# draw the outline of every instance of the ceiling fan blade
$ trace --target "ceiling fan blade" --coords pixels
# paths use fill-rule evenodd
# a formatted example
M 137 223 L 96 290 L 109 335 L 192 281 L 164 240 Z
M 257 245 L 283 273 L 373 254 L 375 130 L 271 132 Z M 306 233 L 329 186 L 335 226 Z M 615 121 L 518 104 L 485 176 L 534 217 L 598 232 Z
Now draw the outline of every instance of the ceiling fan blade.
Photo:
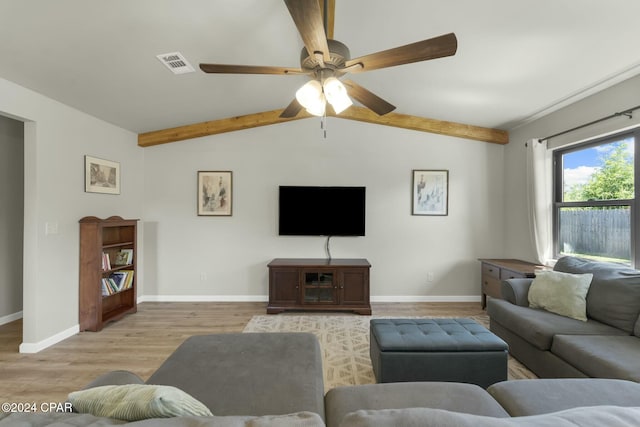
M 294 98 L 290 104 L 286 107 L 280 115 L 279 117 L 284 118 L 292 118 L 296 116 L 303 109 L 302 105 L 298 102 L 296 98 Z
M 359 63 L 362 64 L 362 68 L 355 68 L 350 72 L 362 72 L 416 62 L 455 55 L 457 48 L 457 39 L 454 33 L 450 33 L 445 35 L 382 51 L 346 61 L 345 67 L 349 67 Z
M 284 0 L 300 34 L 307 50 L 311 57 L 317 52 L 322 53 L 324 61 L 330 61 L 330 56 L 323 21 L 322 14 L 318 0 Z
M 295 68 L 271 66 L 234 65 L 214 64 L 200 64 L 200 69 L 207 73 L 245 74 L 270 74 L 285 75 L 289 74 L 293 75 L 308 74 L 308 73 L 299 68 Z
M 336 0 L 317 0 L 321 8 L 321 12 L 323 17 L 324 27 L 326 34 L 327 39 L 334 39 L 335 15 Z
M 350 80 L 341 80 L 347 89 L 348 94 L 359 102 L 379 115 L 384 115 L 394 110 L 396 107 L 363 87 Z

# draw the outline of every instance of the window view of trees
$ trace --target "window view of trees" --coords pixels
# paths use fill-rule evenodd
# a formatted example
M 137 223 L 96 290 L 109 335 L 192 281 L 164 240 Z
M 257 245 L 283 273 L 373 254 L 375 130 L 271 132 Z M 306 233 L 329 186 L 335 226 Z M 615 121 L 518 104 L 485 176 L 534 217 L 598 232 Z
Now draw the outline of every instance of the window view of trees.
M 586 184 L 574 184 L 564 196 L 564 202 L 575 201 L 602 200 L 622 200 L 634 198 L 634 173 L 633 152 L 630 150 L 629 145 L 626 141 L 620 143 L 612 144 L 612 150 L 601 156 L 602 166 L 593 173 Z
M 633 231 L 631 226 L 632 210 L 635 204 L 635 136 L 626 134 L 583 146 L 555 152 L 556 172 L 556 187 L 554 223 L 555 249 L 556 256 L 573 255 L 588 258 L 610 260 L 632 264 Z

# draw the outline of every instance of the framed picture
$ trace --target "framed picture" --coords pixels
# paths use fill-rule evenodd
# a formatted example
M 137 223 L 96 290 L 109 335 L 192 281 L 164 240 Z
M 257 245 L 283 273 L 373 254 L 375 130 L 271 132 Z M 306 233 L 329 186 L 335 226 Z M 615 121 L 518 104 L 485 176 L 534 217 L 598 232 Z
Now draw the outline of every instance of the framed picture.
M 85 156 L 85 192 L 113 194 L 120 194 L 120 163 L 102 159 L 89 156 Z
M 199 216 L 232 216 L 232 171 L 198 171 L 198 184 L 197 197 L 198 208 L 197 212 Z
M 413 170 L 412 197 L 412 215 L 439 215 L 443 216 L 448 215 L 448 170 Z

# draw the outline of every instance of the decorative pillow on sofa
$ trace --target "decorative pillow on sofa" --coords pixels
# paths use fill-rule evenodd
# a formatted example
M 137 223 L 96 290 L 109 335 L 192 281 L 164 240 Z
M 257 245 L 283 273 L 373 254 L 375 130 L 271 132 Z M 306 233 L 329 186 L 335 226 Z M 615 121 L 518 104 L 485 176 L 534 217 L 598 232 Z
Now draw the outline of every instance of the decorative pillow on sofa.
M 579 274 L 566 273 L 548 270 L 538 270 L 529 290 L 528 296 L 530 308 L 540 308 L 564 316 L 579 320 L 586 321 L 586 298 L 593 276 L 591 273 Z
M 180 389 L 170 386 L 138 384 L 129 384 L 127 385 L 111 385 L 96 387 L 70 393 L 68 398 L 77 412 L 91 414 L 97 416 L 133 421 L 151 418 L 163 418 L 187 415 L 206 416 L 212 416 L 211 411 L 202 403 Z

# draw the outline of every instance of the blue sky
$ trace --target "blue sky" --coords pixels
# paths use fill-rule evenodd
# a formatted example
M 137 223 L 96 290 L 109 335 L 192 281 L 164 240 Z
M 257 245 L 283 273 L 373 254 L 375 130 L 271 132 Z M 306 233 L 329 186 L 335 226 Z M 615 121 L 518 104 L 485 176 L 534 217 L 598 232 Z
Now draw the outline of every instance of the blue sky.
M 627 146 L 632 156 L 634 147 L 633 138 L 628 138 L 624 140 L 603 145 L 592 147 L 566 154 L 563 157 L 564 181 L 565 191 L 569 190 L 574 184 L 586 184 L 589 180 L 592 174 L 598 170 L 602 165 L 602 158 L 607 156 L 605 155 L 622 142 L 627 143 Z
M 564 156 L 563 163 L 564 169 L 574 169 L 580 166 L 588 166 L 592 167 L 601 165 L 601 161 L 599 159 L 599 151 L 594 148 L 591 148 L 583 150 L 577 151 Z

